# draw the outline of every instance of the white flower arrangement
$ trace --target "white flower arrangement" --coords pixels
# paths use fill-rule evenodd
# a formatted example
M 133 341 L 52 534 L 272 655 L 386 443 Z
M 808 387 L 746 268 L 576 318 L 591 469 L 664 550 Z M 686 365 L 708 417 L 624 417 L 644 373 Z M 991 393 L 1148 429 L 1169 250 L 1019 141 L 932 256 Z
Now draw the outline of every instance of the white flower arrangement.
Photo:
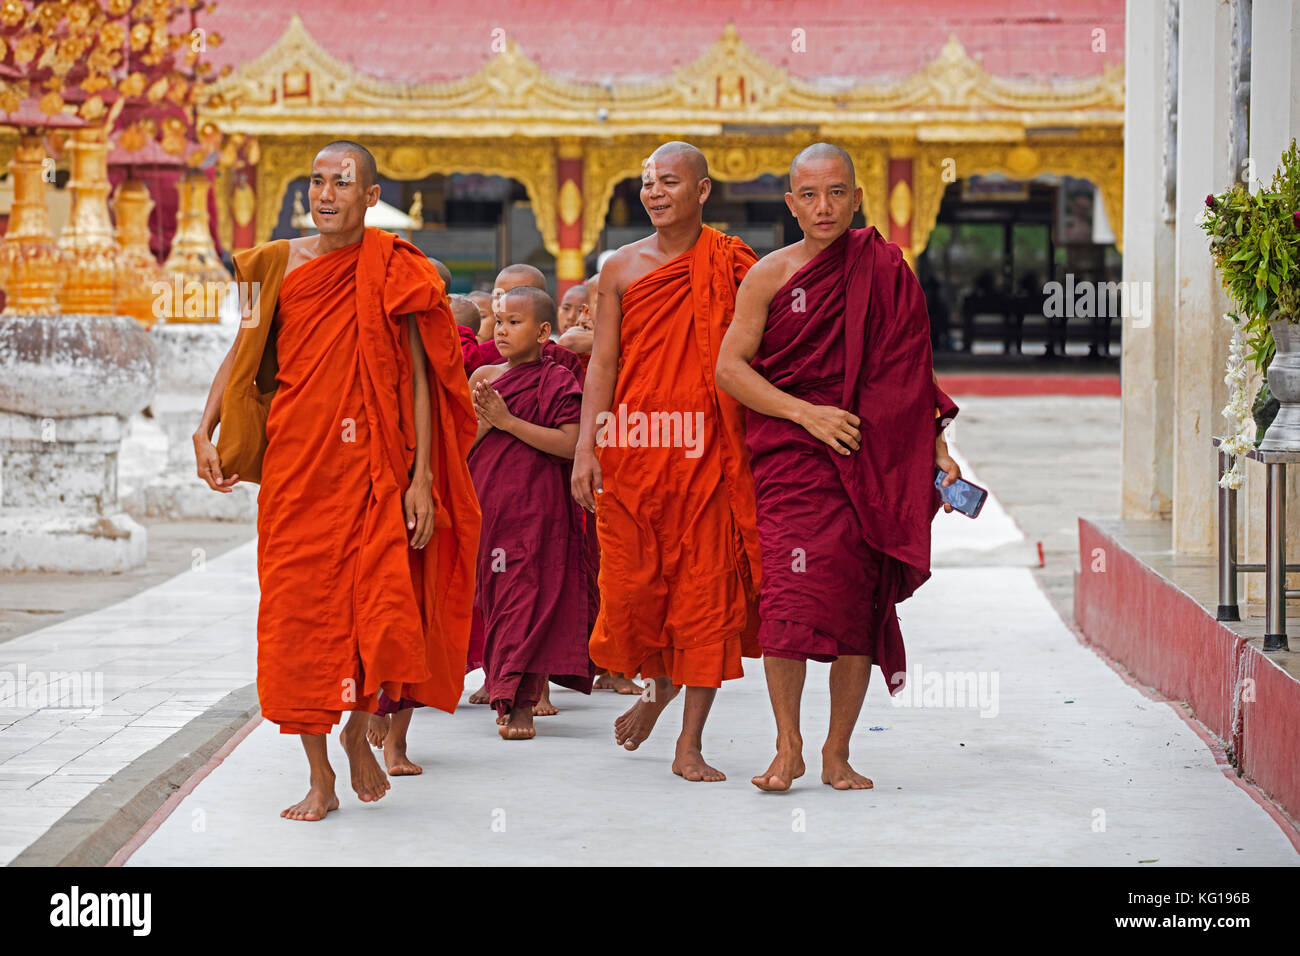
M 1232 467 L 1218 480 L 1221 487 L 1237 490 L 1242 486 L 1241 457 L 1254 448 L 1256 428 L 1252 412 L 1252 402 L 1247 388 L 1248 374 L 1242 330 L 1232 315 L 1224 315 L 1225 319 L 1234 323 L 1234 329 L 1228 352 L 1227 368 L 1224 380 L 1229 390 L 1229 401 L 1221 413 L 1228 423 L 1228 432 L 1220 447 L 1232 455 Z

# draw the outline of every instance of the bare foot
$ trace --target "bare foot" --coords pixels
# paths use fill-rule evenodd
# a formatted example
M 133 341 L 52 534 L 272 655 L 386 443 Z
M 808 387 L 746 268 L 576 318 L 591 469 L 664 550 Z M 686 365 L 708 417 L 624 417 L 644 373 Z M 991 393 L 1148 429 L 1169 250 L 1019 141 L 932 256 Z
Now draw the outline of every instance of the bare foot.
M 540 698 L 533 708 L 532 713 L 533 717 L 542 716 L 551 716 L 559 713 L 558 708 L 551 702 L 550 698 L 549 683 L 545 684 Z
M 677 745 L 676 754 L 672 767 L 672 772 L 689 781 L 716 782 L 725 781 L 725 774 L 709 765 L 705 762 L 699 749 L 693 746 L 685 745 L 679 741 Z
M 872 780 L 854 771 L 849 764 L 846 756 L 832 756 L 823 751 L 823 766 L 821 774 L 821 779 L 824 784 L 830 785 L 837 790 L 850 790 L 873 789 L 873 784 Z
M 390 734 L 385 740 L 383 748 L 384 752 L 386 769 L 389 776 L 417 775 L 422 774 L 423 770 L 421 766 L 408 759 L 406 751 L 406 743 L 404 739 L 398 740 L 394 734 Z
M 385 773 L 376 760 L 368 745 L 362 722 L 350 719 L 340 735 L 340 740 L 349 760 L 351 775 L 351 783 L 361 802 L 376 802 L 384 796 L 391 785 Z
M 517 740 L 532 739 L 535 735 L 535 730 L 533 724 L 533 709 L 527 707 L 517 708 L 511 709 L 507 723 L 499 728 L 499 733 L 503 740 Z
M 638 695 L 644 692 L 643 687 L 625 676 L 607 671 L 598 676 L 592 690 L 607 690 L 626 695 Z
M 391 724 L 391 716 L 375 714 L 370 716 L 366 733 L 366 739 L 373 747 L 382 749 L 384 745 L 384 740 L 388 736 Z
M 306 797 L 300 802 L 283 810 L 280 815 L 284 819 L 306 821 L 321 821 L 329 811 L 338 810 L 339 804 L 334 788 L 334 778 L 331 777 L 318 783 L 313 782 Z
M 486 687 L 486 682 L 481 687 L 470 695 L 468 699 L 468 703 L 473 704 L 487 704 L 490 702 Z
M 645 695 L 615 721 L 615 742 L 628 750 L 636 750 L 650 735 L 661 713 L 676 695 L 679 691 L 666 678 L 657 678 L 650 687 L 652 700 L 647 700 Z
M 779 744 L 777 753 L 768 769 L 762 774 L 751 779 L 752 783 L 760 789 L 766 791 L 781 792 L 789 790 L 793 782 L 804 774 L 805 766 L 801 753 L 801 746 L 790 746 L 783 748 Z

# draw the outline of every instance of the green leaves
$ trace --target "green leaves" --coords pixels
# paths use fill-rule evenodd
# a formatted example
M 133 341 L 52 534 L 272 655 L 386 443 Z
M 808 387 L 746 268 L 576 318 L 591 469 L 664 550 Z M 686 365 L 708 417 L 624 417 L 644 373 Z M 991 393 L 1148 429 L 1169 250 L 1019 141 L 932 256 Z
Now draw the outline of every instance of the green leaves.
M 1274 349 L 1267 322 L 1276 319 L 1300 323 L 1300 229 L 1295 216 L 1300 209 L 1300 163 L 1296 140 L 1292 140 L 1268 188 L 1259 188 L 1253 195 L 1241 182 L 1210 200 L 1200 222 L 1210 239 L 1210 250 L 1225 291 L 1235 308 L 1234 318 L 1242 325 L 1248 358 L 1263 369 L 1271 359 Z

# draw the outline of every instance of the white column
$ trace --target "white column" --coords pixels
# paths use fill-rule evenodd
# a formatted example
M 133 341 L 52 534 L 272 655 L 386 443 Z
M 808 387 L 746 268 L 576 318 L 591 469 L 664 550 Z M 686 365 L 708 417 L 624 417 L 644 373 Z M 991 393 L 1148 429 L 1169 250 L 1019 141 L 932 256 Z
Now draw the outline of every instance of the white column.
M 1216 458 L 1210 439 L 1223 428 L 1220 412 L 1227 400 L 1223 367 L 1231 329 L 1222 317 L 1228 306 L 1209 254 L 1207 237 L 1196 220 L 1206 196 L 1229 187 L 1235 172 L 1229 168 L 1227 137 L 1231 33 L 1230 7 L 1227 0 L 1180 0 L 1176 214 L 1175 227 L 1175 298 L 1173 448 L 1173 548 L 1177 553 L 1212 554 L 1215 550 L 1216 492 Z
M 1252 191 L 1270 183 L 1282 153 L 1300 133 L 1300 0 L 1254 0 L 1252 5 L 1250 134 L 1249 155 L 1254 161 L 1256 180 L 1251 185 Z M 1264 559 L 1264 468 L 1250 462 L 1245 467 L 1247 480 L 1239 499 L 1242 512 L 1239 518 L 1243 560 L 1260 564 Z M 1300 468 L 1288 468 L 1288 493 L 1287 530 L 1290 554 L 1295 556 L 1300 538 L 1300 503 L 1300 485 Z M 1242 596 L 1251 603 L 1263 603 L 1263 575 L 1246 575 Z M 1287 586 L 1297 587 L 1297 576 L 1291 575 Z M 1256 384 L 1252 375 L 1252 395 Z
M 1254 159 L 1258 178 L 1265 184 L 1270 183 L 1283 151 L 1289 146 L 1290 139 L 1300 136 L 1300 0 L 1254 0 L 1252 7 L 1250 138 L 1250 156 Z
M 1126 11 L 1125 43 L 1126 61 L 1123 282 L 1126 290 L 1141 290 L 1126 309 L 1122 346 L 1122 517 L 1134 519 L 1153 518 L 1170 513 L 1172 487 L 1173 325 L 1173 226 L 1163 218 L 1163 149 L 1166 118 L 1163 100 L 1166 64 L 1164 3 L 1129 2 Z

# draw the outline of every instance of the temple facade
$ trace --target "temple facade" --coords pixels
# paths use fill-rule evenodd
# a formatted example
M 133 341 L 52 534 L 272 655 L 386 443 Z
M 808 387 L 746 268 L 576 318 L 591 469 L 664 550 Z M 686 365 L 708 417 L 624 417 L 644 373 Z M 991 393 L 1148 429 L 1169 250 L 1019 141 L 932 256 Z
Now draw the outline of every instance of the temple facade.
M 425 226 L 410 237 L 427 252 L 448 262 L 463 289 L 508 261 L 530 261 L 552 275 L 559 291 L 592 273 L 596 254 L 644 233 L 635 187 L 642 160 L 661 142 L 684 138 L 704 150 L 717 184 L 705 218 L 745 238 L 760 254 L 788 241 L 781 177 L 795 152 L 812 141 L 831 140 L 851 151 L 864 194 L 865 217 L 914 259 L 926 249 L 946 195 L 976 176 L 1029 182 L 1045 175 L 1086 179 L 1095 185 L 1118 247 L 1123 247 L 1123 0 L 1071 5 L 1068 13 L 1044 19 L 1033 3 L 1001 3 L 997 13 L 972 13 L 956 2 L 913 2 L 906 17 L 846 3 L 825 3 L 798 13 L 764 7 L 733 12 L 673 2 L 648 43 L 641 8 L 566 3 L 553 22 L 521 22 L 519 10 L 496 2 L 456 12 L 441 4 L 387 13 L 403 24 L 390 35 L 394 48 L 374 49 L 374 36 L 339 30 L 329 2 L 304 16 L 223 0 L 209 19 L 225 38 L 212 57 L 233 70 L 214 87 L 220 101 L 203 115 L 239 140 L 238 154 L 215 181 L 217 233 L 223 248 L 236 251 L 273 237 L 297 234 L 290 221 L 313 155 L 330 138 L 362 140 L 376 155 L 387 203 L 420 212 Z

